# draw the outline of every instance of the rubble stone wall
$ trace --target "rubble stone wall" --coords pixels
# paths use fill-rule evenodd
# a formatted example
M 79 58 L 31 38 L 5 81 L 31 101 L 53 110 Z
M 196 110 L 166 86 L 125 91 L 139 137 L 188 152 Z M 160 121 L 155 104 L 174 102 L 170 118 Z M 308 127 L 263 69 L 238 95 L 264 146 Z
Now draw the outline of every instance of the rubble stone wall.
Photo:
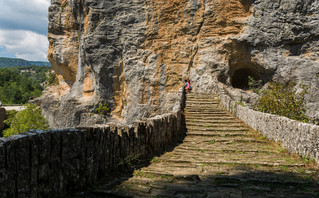
M 111 173 L 120 170 L 127 161 L 133 158 L 150 159 L 154 156 L 167 150 L 183 137 L 184 127 L 184 120 L 181 113 L 182 107 L 172 113 L 154 117 L 147 120 L 136 123 L 131 126 L 119 127 L 114 125 L 94 128 L 49 130 L 46 131 L 36 130 L 7 138 L 0 138 L 0 198 L 25 197 L 39 198 L 62 197 L 73 192 L 83 190 L 98 179 Z
M 6 113 L 6 112 L 5 108 L 1 107 L 0 108 L 0 130 L 2 130 L 3 129 L 5 125 L 4 124 L 4 120 L 6 120 L 6 116 L 7 118 Z
M 220 97 L 222 105 L 228 110 L 255 130 L 260 132 L 266 137 L 271 140 L 282 143 L 282 146 L 292 153 L 296 153 L 304 157 L 309 157 L 315 159 L 319 164 L 319 126 L 305 123 L 298 121 L 292 120 L 288 118 L 281 116 L 274 115 L 253 110 L 238 103 L 229 96 L 221 84 L 218 84 L 216 90 Z

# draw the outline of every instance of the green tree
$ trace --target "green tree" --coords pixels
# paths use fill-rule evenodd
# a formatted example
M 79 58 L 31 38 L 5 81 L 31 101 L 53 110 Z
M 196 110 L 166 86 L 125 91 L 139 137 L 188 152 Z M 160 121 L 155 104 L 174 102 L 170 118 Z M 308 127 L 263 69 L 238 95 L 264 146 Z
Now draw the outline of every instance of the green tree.
M 32 104 L 26 104 L 26 109 L 22 111 L 18 112 L 17 112 L 15 116 L 11 115 L 8 119 L 3 122 L 11 127 L 3 131 L 3 136 L 6 137 L 24 132 L 33 129 L 40 129 L 44 130 L 49 128 L 47 120 L 43 117 L 41 113 L 41 109 L 36 105 Z
M 0 100 L 5 104 L 24 104 L 29 101 L 29 97 L 37 97 L 41 95 L 43 90 L 43 84 L 46 80 L 46 73 L 52 70 L 50 67 L 37 67 L 33 66 L 31 67 L 24 67 L 4 68 L 0 68 Z
M 298 85 L 301 91 L 298 91 L 294 83 L 289 83 L 285 85 L 274 82 L 270 82 L 268 87 L 261 92 L 261 97 L 259 98 L 259 102 L 256 107 L 256 110 L 262 111 L 262 112 L 274 114 L 287 117 L 291 119 L 297 120 L 305 122 L 311 122 L 311 119 L 307 118 L 305 114 L 306 110 L 305 105 L 305 96 L 307 93 L 308 87 L 302 84 Z

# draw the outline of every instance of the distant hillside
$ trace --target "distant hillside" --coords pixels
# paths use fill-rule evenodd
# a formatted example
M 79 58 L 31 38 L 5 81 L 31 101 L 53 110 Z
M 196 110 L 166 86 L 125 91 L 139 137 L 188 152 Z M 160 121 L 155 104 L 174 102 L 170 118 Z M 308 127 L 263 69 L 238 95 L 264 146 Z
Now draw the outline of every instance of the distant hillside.
M 52 65 L 48 62 L 38 61 L 28 61 L 23 59 L 15 58 L 10 58 L 0 57 L 0 67 L 8 67 L 25 66 L 50 66 Z
M 33 66 L 51 66 L 50 62 L 36 61 L 27 61 Z

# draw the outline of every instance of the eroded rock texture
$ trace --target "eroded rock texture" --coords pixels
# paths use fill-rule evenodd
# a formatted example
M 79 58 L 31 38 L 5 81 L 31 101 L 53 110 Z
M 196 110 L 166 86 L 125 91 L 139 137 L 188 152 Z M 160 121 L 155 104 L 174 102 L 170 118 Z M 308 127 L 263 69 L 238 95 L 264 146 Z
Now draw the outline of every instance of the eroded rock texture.
M 48 57 L 59 78 L 59 88 L 49 91 L 42 103 L 46 116 L 53 127 L 70 127 L 106 122 L 110 119 L 130 123 L 143 118 L 172 111 L 178 102 L 177 91 L 182 85 L 185 78 L 190 78 L 194 89 L 199 92 L 210 92 L 217 81 L 222 82 L 234 99 L 248 102 L 252 99 L 251 95 L 243 90 L 247 88 L 247 76 L 252 76 L 256 79 L 262 79 L 264 83 L 273 80 L 287 81 L 295 80 L 302 81 L 311 87 L 307 98 L 308 116 L 319 119 L 319 76 L 319 0 L 313 0 L 166 0 L 52 0 L 49 10 L 49 35 L 50 47 Z M 113 111 L 108 118 L 93 114 L 100 103 L 108 103 Z

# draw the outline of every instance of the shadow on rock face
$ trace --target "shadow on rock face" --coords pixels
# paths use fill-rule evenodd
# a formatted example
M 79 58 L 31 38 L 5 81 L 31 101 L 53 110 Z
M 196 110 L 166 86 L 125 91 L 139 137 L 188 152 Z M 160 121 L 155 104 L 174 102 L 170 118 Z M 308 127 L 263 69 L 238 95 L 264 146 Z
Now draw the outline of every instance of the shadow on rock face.
M 225 71 L 220 73 L 218 78 L 220 82 L 230 85 L 234 88 L 237 88 L 245 90 L 249 89 L 248 80 L 249 75 L 256 81 L 262 80 L 264 84 L 271 80 L 274 73 L 274 71 L 268 71 L 264 66 L 259 64 L 258 58 L 251 56 L 251 50 L 248 44 L 244 42 L 240 42 L 236 40 L 233 40 L 225 46 L 228 52 L 228 67 Z

